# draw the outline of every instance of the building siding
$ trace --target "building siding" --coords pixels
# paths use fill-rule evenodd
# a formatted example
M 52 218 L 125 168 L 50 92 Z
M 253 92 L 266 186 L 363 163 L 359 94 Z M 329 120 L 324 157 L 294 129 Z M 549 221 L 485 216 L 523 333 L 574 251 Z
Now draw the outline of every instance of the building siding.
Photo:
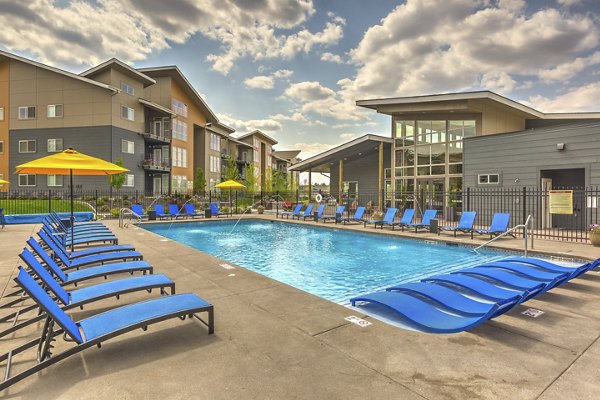
M 378 181 L 379 175 L 378 169 L 379 155 L 378 150 L 355 160 L 343 161 L 343 181 L 358 181 L 358 190 L 359 194 L 364 193 L 377 193 L 379 189 L 379 185 Z M 330 190 L 333 195 L 338 196 L 339 180 L 339 161 L 330 166 Z M 384 144 L 384 151 L 383 168 L 389 168 L 391 161 L 391 144 Z

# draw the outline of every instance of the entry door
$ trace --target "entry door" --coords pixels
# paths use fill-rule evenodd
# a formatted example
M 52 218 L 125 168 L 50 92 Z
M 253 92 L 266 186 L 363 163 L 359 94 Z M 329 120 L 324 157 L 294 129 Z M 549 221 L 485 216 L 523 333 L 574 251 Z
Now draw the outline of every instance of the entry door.
M 418 205 L 422 211 L 426 209 L 435 209 L 443 213 L 444 208 L 445 190 L 445 180 L 442 178 L 426 178 L 417 180 L 417 187 Z
M 541 178 L 541 185 L 543 193 L 542 210 L 542 229 L 548 228 L 552 228 L 552 214 L 550 214 L 549 203 L 549 191 L 552 190 L 552 178 Z
M 160 176 L 158 177 L 153 177 L 153 194 L 155 195 L 159 195 L 161 194 L 162 184 L 162 180 Z
M 153 150 L 153 161 L 154 165 L 161 165 L 162 159 L 162 149 L 158 148 L 157 148 Z

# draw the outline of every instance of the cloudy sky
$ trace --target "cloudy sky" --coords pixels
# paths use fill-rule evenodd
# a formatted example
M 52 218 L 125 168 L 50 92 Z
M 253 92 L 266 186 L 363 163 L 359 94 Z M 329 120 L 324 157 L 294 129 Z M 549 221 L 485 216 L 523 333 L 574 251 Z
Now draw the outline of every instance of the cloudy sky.
M 390 134 L 390 118 L 355 107 L 355 100 L 377 97 L 393 97 L 489 89 L 545 112 L 600 111 L 600 0 L 263 0 L 32 0 L 27 2 L 0 0 L 0 48 L 70 71 L 80 72 L 113 56 L 136 67 L 177 65 L 195 86 L 221 120 L 243 133 L 253 129 L 260 129 L 278 140 L 280 149 L 302 149 L 304 158 L 366 133 Z

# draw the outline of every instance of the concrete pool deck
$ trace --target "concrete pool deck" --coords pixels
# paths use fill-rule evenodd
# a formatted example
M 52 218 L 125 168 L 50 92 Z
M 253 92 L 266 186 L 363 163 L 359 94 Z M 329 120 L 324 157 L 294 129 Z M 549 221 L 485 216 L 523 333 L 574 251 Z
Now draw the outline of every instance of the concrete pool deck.
M 600 397 L 600 306 L 600 273 L 593 271 L 471 331 L 452 335 L 434 335 L 402 330 L 237 266 L 233 270 L 221 268 L 222 260 L 138 228 L 119 229 L 115 221 L 108 221 L 109 225 L 123 243 L 133 244 L 155 268 L 155 273 L 164 273 L 176 281 L 178 293 L 193 291 L 215 305 L 216 332 L 209 336 L 205 327 L 196 321 L 171 320 L 149 327 L 148 332 L 136 331 L 106 342 L 101 349 L 91 348 L 21 382 L 1 394 L 5 399 L 104 398 L 292 399 L 382 399 L 499 398 L 522 399 L 595 399 Z M 17 253 L 39 225 L 9 226 L 0 232 L 0 280 L 3 289 L 14 275 L 18 260 Z M 535 240 L 536 251 L 556 252 L 567 257 L 600 258 L 600 250 L 589 245 Z M 106 308 L 146 298 L 148 294 L 124 295 L 120 301 L 109 299 L 71 314 L 77 319 Z M 34 337 L 42 327 L 38 324 L 0 341 L 0 352 L 5 352 Z M 352 314 L 373 322 L 371 326 L 362 328 L 343 319 Z M 545 311 L 539 318 L 531 318 L 521 314 L 527 307 Z M 521 240 L 505 239 L 499 245 L 519 249 Z M 373 232 L 373 228 L 356 225 L 343 227 L 336 228 Z M 438 239 L 438 235 L 418 234 L 419 238 Z M 36 354 L 32 350 L 24 360 L 31 360 Z M 469 244 L 472 240 L 459 238 L 459 242 Z M 25 364 L 15 364 L 15 372 Z

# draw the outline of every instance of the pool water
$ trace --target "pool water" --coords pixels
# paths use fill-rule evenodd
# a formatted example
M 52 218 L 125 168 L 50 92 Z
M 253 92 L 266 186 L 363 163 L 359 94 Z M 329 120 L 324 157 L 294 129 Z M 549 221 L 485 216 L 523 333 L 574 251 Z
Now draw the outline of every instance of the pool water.
M 337 303 L 348 305 L 351 297 L 382 289 L 397 284 L 416 280 L 436 274 L 444 273 L 505 257 L 510 254 L 493 250 L 481 250 L 476 253 L 470 247 L 449 246 L 442 243 L 408 239 L 290 223 L 250 220 L 242 220 L 235 226 L 236 221 L 226 221 L 155 224 L 144 225 L 143 228 L 168 238 L 297 288 Z

